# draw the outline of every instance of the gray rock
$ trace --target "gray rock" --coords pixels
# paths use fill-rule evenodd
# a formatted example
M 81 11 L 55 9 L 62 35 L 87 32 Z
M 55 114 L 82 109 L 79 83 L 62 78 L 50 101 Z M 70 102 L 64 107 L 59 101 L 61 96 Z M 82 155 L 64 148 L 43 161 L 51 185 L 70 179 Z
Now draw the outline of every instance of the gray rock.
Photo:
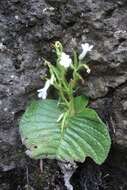
M 127 86 L 125 85 L 124 85 L 119 88 L 118 88 L 114 94 L 113 101 L 112 111 L 111 118 L 112 124 L 114 131 L 114 142 L 118 145 L 123 148 L 127 148 Z

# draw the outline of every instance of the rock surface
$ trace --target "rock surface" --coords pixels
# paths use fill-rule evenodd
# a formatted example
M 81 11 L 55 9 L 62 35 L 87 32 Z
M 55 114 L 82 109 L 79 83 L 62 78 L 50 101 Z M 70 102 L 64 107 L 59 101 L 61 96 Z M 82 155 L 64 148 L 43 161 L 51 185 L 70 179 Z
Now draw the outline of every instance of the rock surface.
M 26 0 L 1 0 L 0 3 L 0 173 L 0 178 L 3 179 L 14 170 L 17 177 L 18 170 L 25 173 L 25 169 L 31 161 L 25 157 L 23 148 L 21 144 L 18 129 L 18 123 L 22 114 L 24 111 L 29 100 L 36 98 L 36 90 L 43 86 L 43 82 L 40 80 L 40 76 L 46 76 L 46 69 L 43 62 L 43 58 L 53 59 L 52 44 L 54 41 L 59 40 L 64 44 L 65 50 L 69 53 L 71 49 L 75 47 L 80 49 L 80 44 L 86 42 L 94 45 L 94 51 L 89 54 L 91 73 L 88 77 L 85 73 L 86 83 L 81 87 L 81 91 L 91 97 L 91 106 L 97 109 L 105 121 L 109 124 L 114 146 L 118 146 L 125 150 L 127 146 L 127 73 L 127 4 L 126 0 L 77 0 Z M 1 190 L 14 189 L 18 189 L 18 184 L 10 187 L 10 181 L 6 182 L 4 179 L 0 186 Z M 47 186 L 47 189 L 61 189 L 61 185 L 57 184 L 55 181 L 59 174 L 55 174 L 53 181 L 56 185 Z M 35 189 L 42 189 L 43 185 L 34 184 L 36 180 L 31 176 L 31 181 L 34 185 Z M 37 162 L 32 162 L 34 166 L 32 170 L 39 171 L 35 166 Z

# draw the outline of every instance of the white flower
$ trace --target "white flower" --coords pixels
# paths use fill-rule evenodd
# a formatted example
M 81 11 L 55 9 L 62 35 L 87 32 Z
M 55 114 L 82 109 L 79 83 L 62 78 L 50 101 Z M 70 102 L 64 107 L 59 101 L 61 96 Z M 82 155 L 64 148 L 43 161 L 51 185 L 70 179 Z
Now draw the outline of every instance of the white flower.
M 90 68 L 88 68 L 87 71 L 88 75 L 91 71 Z
M 82 48 L 82 51 L 80 55 L 79 56 L 79 60 L 81 60 L 86 56 L 87 52 L 91 51 L 93 47 L 93 45 L 89 45 L 88 43 L 84 43 L 86 44 L 81 44 Z
M 88 65 L 84 64 L 84 66 L 86 70 L 87 73 L 89 74 L 91 71 Z
M 59 61 L 60 65 L 61 65 L 65 67 L 66 68 L 67 68 L 71 65 L 72 61 L 70 57 L 70 56 L 63 52 L 62 53 L 60 59 L 60 63 Z
M 47 95 L 47 91 L 49 88 L 51 84 L 52 86 L 54 79 L 54 74 L 53 76 L 52 74 L 51 79 L 48 79 L 45 84 L 43 88 L 38 90 L 37 89 L 38 95 L 38 97 L 44 99 L 46 99 Z

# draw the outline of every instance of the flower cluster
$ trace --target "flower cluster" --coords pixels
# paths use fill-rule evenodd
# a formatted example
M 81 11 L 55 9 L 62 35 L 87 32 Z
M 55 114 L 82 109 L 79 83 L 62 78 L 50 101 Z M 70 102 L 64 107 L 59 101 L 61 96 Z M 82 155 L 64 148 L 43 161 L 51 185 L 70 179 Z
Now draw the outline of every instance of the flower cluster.
M 70 57 L 70 56 L 63 52 L 62 53 L 60 59 L 60 63 L 59 61 L 60 65 L 61 65 L 65 67 L 65 69 L 71 66 L 72 62 L 71 58 Z
M 62 90 L 58 88 L 65 87 L 65 91 L 68 90 L 66 85 L 64 84 L 66 83 L 61 84 L 59 79 L 60 78 L 65 81 L 65 73 L 66 71 L 70 66 L 73 70 L 73 77 L 74 77 L 72 81 L 74 82 L 75 80 L 75 83 L 77 79 L 81 79 L 81 77 L 78 73 L 79 70 L 83 67 L 85 68 L 87 73 L 90 73 L 90 69 L 88 65 L 83 63 L 82 62 L 82 61 L 85 57 L 88 52 L 92 50 L 93 46 L 94 45 L 89 45 L 88 43 L 82 44 L 81 43 L 82 51 L 77 57 L 77 55 L 75 52 L 76 58 L 76 63 L 71 59 L 70 55 L 69 55 L 64 52 L 63 53 L 63 48 L 60 42 L 56 42 L 54 46 L 56 50 L 57 57 L 58 57 L 56 65 L 57 68 L 58 66 L 58 69 L 53 66 L 48 62 L 49 70 L 50 68 L 51 78 L 47 80 L 43 88 L 38 90 L 37 90 L 39 99 L 40 98 L 45 99 L 47 98 L 47 92 L 50 86 L 53 85 L 54 85 L 55 88 L 60 91 L 60 93 L 63 97 L 62 92 Z M 55 84 L 56 82 L 56 78 L 59 82 L 59 84 Z M 69 83 L 69 88 L 71 88 L 71 86 Z M 61 74 L 61 76 L 57 76 L 59 75 L 60 72 Z M 59 85 L 63 85 L 61 86 Z M 64 100 L 64 97 L 63 98 Z

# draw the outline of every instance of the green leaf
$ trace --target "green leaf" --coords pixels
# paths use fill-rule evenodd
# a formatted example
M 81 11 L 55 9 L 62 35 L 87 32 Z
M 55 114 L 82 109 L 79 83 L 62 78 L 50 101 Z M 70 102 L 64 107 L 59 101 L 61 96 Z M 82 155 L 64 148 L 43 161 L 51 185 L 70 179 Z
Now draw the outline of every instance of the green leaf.
M 107 156 L 109 151 L 111 142 L 109 134 L 107 129 L 104 123 L 100 119 L 95 111 L 89 108 L 85 108 L 79 113 L 73 116 L 69 116 L 64 129 L 63 133 L 61 133 L 61 123 L 57 122 L 58 119 L 63 112 L 58 108 L 57 101 L 48 99 L 46 100 L 34 101 L 28 108 L 24 114 L 21 120 L 20 125 L 20 132 L 23 144 L 25 144 L 28 150 L 27 153 L 31 158 L 38 159 L 48 158 L 53 159 L 57 159 L 67 161 L 76 161 L 83 162 L 86 157 L 90 157 L 98 164 L 103 163 Z
M 74 100 L 74 106 L 76 113 L 82 112 L 87 105 L 88 105 L 88 101 L 89 99 L 85 96 L 77 96 L 79 97 L 75 97 Z

